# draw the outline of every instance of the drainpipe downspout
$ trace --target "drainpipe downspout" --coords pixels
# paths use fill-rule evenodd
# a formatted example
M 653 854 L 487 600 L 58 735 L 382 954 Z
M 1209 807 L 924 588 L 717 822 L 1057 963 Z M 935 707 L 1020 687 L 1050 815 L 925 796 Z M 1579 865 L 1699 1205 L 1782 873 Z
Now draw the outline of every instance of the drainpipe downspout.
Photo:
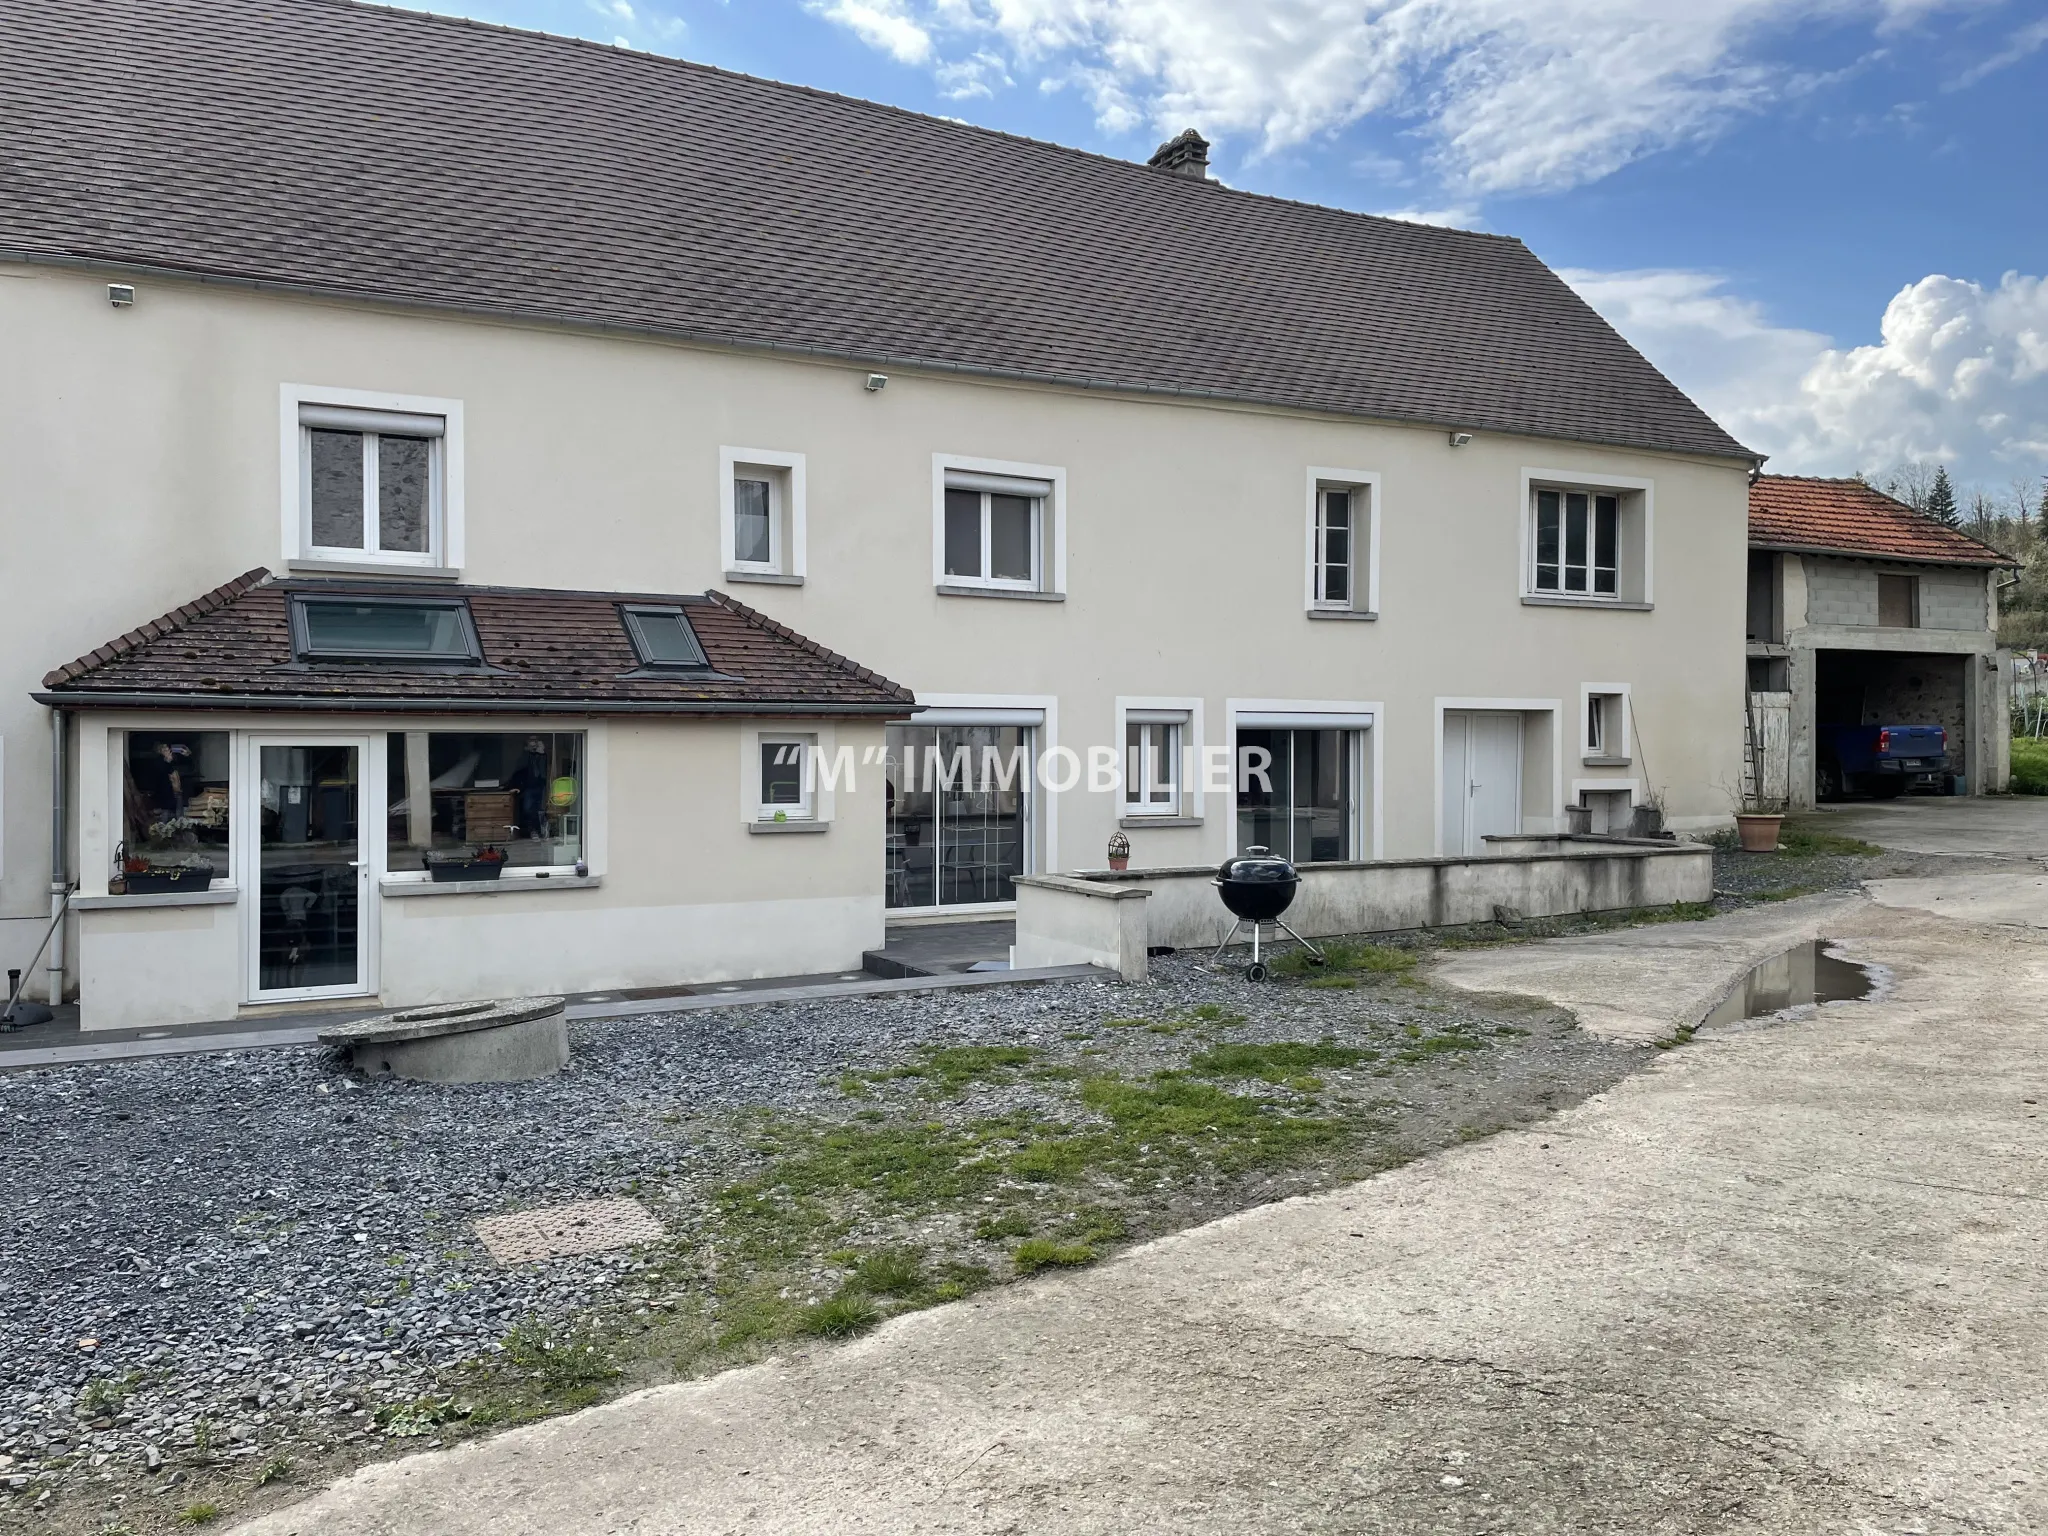
M 62 919 L 70 888 L 66 839 L 68 824 L 68 721 L 63 708 L 51 708 L 51 764 L 52 770 L 50 899 L 53 931 L 49 944 L 47 968 L 49 1006 L 54 1008 L 62 1004 L 65 972 L 65 949 Z

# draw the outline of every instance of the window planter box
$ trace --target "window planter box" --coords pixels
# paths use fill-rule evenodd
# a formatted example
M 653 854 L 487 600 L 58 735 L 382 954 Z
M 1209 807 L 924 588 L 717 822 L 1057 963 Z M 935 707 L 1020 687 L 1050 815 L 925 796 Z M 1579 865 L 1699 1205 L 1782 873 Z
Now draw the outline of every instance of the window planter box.
M 125 893 L 130 895 L 177 893 L 207 890 L 215 876 L 215 867 L 210 862 L 185 866 L 150 866 L 144 870 L 128 872 L 123 878 Z
M 443 858 L 426 860 L 432 881 L 438 883 L 497 880 L 501 878 L 505 865 L 504 859 Z

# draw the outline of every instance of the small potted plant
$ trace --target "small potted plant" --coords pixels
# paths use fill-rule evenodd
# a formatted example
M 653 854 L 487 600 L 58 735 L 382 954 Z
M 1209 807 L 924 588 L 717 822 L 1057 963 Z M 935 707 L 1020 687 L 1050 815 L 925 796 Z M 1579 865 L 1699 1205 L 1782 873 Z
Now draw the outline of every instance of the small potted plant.
M 1123 871 L 1128 868 L 1130 853 L 1130 841 L 1123 831 L 1117 830 L 1112 833 L 1107 846 L 1108 867 L 1113 871 Z
M 216 875 L 216 868 L 210 861 L 196 858 L 177 863 L 159 863 L 129 852 L 124 842 L 117 850 L 118 876 L 109 886 L 112 894 L 171 894 L 207 890 Z

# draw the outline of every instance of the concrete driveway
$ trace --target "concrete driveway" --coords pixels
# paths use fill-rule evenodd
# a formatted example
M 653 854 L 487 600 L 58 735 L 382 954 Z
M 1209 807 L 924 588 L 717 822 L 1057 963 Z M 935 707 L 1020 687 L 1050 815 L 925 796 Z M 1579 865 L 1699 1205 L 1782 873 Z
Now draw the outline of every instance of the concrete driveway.
M 1502 1134 L 1337 1192 L 1266 1207 L 1130 1252 L 1115 1262 L 897 1320 L 869 1338 L 634 1398 L 453 1450 L 382 1465 L 243 1529 L 253 1533 L 979 1533 L 1786 1533 L 1951 1533 L 2048 1529 L 2048 1118 L 2048 945 L 2034 927 L 1993 928 L 1839 895 L 1759 908 L 1719 921 L 1467 954 L 1447 970 L 1461 984 L 1607 1004 L 1587 1025 L 1640 1036 L 1692 1022 L 1748 962 L 1818 932 L 1889 970 L 1889 996 L 1701 1039 L 1539 1128 Z
M 1891 801 L 1844 801 L 1801 816 L 1801 821 L 1827 831 L 1857 837 L 1880 846 L 1910 852 L 2034 858 L 2048 858 L 2048 796 L 1976 797 L 1907 796 Z

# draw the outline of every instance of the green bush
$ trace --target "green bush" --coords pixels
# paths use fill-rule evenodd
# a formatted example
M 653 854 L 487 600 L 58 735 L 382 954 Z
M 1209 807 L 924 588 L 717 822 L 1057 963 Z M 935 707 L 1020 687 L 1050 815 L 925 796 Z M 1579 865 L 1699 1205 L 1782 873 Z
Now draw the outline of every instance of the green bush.
M 2011 769 L 2010 790 L 2016 794 L 2048 794 L 2048 739 L 2014 737 L 2011 743 Z
M 845 1292 L 805 1310 L 800 1325 L 804 1332 L 821 1337 L 842 1338 L 854 1336 L 872 1327 L 879 1319 L 879 1313 L 872 1301 L 858 1292 Z
M 1048 1267 L 1075 1267 L 1092 1263 L 1096 1256 L 1095 1250 L 1086 1243 L 1058 1243 L 1046 1238 L 1036 1238 L 1019 1245 L 1012 1256 L 1019 1275 L 1029 1274 Z

